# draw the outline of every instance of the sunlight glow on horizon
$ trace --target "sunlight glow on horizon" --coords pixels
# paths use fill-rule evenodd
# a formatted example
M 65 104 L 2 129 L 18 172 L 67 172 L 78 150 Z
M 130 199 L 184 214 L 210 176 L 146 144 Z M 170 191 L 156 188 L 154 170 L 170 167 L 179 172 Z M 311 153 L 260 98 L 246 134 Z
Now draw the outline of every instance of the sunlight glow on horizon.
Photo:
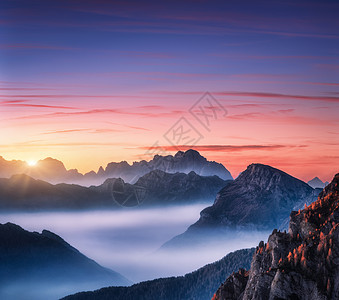
M 33 160 L 28 160 L 27 163 L 28 166 L 33 167 L 37 165 L 37 161 Z

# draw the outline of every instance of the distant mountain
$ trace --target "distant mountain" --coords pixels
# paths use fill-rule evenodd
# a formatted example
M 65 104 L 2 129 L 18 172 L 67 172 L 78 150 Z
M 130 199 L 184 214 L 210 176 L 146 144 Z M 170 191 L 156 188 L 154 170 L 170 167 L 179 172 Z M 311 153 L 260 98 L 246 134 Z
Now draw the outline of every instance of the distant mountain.
M 142 160 L 131 165 L 125 161 L 119 162 L 112 162 L 107 164 L 106 168 L 100 167 L 98 172 L 92 171 L 85 174 L 81 174 L 75 169 L 67 170 L 62 162 L 52 158 L 47 158 L 43 160 L 39 160 L 35 167 L 29 167 L 25 161 L 8 161 L 0 156 L 0 177 L 4 178 L 8 178 L 16 174 L 25 174 L 37 179 L 43 180 L 52 183 L 68 183 L 79 184 L 87 186 L 94 185 L 99 185 L 109 178 L 121 178 L 126 182 L 131 183 L 135 183 L 139 178 L 153 170 L 160 170 L 169 173 L 175 173 L 179 172 L 188 174 L 192 171 L 201 176 L 217 176 L 224 180 L 231 180 L 233 179 L 229 171 L 221 164 L 213 161 L 209 161 L 194 150 L 188 150 L 185 152 L 179 151 L 174 156 L 170 155 L 165 156 L 155 155 L 153 159 L 149 161 Z
M 72 209 L 110 207 L 119 207 L 112 199 L 109 193 L 100 193 L 93 189 L 77 185 L 61 184 L 53 185 L 44 181 L 34 179 L 26 175 L 15 175 L 8 179 L 4 178 L 0 178 L 0 210 L 18 210 L 41 209 Z
M 36 179 L 40 179 L 51 183 L 74 182 L 81 181 L 85 177 L 75 169 L 67 170 L 62 162 L 55 159 L 49 157 L 43 160 L 39 160 L 35 166 L 31 167 L 24 161 L 17 160 L 9 161 L 0 156 L 0 178 L 9 178 L 14 175 L 19 174 L 25 174 Z
M 249 249 L 239 250 L 229 254 L 217 262 L 207 265 L 191 273 L 178 277 L 163 278 L 144 282 L 128 287 L 111 287 L 105 288 L 92 292 L 85 292 L 65 297 L 64 300 L 94 300 L 98 299 L 123 300 L 129 299 L 148 300 L 183 300 L 200 300 L 211 299 L 215 290 L 230 274 L 239 268 L 248 268 L 252 259 L 255 248 Z
M 133 185 L 125 182 L 121 179 L 107 179 L 102 185 L 98 186 L 85 187 L 72 184 L 60 184 L 54 185 L 40 180 L 36 180 L 26 175 L 14 175 L 10 179 L 0 178 L 0 210 L 33 209 L 73 209 L 96 208 L 117 208 L 120 206 L 133 206 L 140 205 L 144 206 L 157 205 L 166 205 L 196 203 L 200 202 L 211 203 L 219 190 L 226 185 L 229 181 L 225 181 L 216 176 L 206 177 L 200 176 L 193 172 L 187 174 L 181 173 L 169 174 L 159 170 L 155 170 L 143 176 Z
M 82 254 L 63 240 L 63 239 L 51 232 L 45 230 L 41 233 L 33 232 L 29 232 L 14 224 L 10 223 L 0 224 L 0 298 L 17 300 L 22 299 L 56 299 L 67 294 L 85 289 L 93 289 L 105 285 L 129 285 L 131 282 L 118 273 L 108 269 L 104 268 Z
M 322 189 L 329 184 L 326 180 L 326 182 L 322 182 L 318 177 L 316 177 L 311 180 L 307 182 L 312 188 L 320 188 Z
M 258 164 L 251 164 L 247 169 L 238 176 L 238 178 L 228 184 L 219 192 L 213 205 L 201 211 L 200 218 L 196 223 L 189 227 L 185 233 L 176 237 L 164 245 L 165 247 L 182 245 L 188 241 L 209 229 L 215 230 L 232 229 L 241 229 L 270 230 L 287 224 L 288 216 L 292 210 L 299 209 L 303 207 L 305 203 L 308 204 L 316 200 L 320 190 L 315 190 L 302 181 L 295 178 L 282 171 L 266 165 Z
M 339 253 L 339 174 L 337 174 L 332 181 L 319 196 L 318 200 L 302 210 L 292 212 L 290 218 L 289 233 L 283 233 L 276 230 L 269 236 L 267 244 L 261 241 L 252 260 L 250 272 L 241 271 L 232 275 L 217 291 L 212 300 L 234 299 L 251 300 L 268 299 L 313 299 L 318 300 L 339 298 L 339 269 L 338 265 Z
M 224 181 L 217 176 L 201 176 L 192 171 L 187 174 L 181 173 L 170 174 L 160 170 L 155 170 L 139 178 L 135 185 L 136 186 L 145 188 L 146 192 L 145 201 L 145 205 L 156 204 L 167 204 L 178 203 L 207 202 L 212 203 L 215 196 L 219 191 L 233 180 Z

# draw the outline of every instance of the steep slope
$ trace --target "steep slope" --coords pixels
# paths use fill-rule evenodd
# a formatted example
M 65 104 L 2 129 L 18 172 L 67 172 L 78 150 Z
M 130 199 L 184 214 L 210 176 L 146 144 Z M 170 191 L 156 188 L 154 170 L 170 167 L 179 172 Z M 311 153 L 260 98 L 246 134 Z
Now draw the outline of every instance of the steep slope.
M 81 300 L 94 299 L 126 300 L 130 299 L 147 300 L 151 300 L 155 299 L 160 300 L 179 300 L 183 299 L 188 300 L 203 300 L 211 298 L 215 290 L 225 278 L 239 267 L 244 267 L 249 266 L 254 252 L 254 248 L 239 250 L 229 254 L 217 262 L 207 265 L 195 271 L 184 276 L 158 279 L 137 284 L 127 288 L 121 287 L 113 287 L 105 288 L 92 292 L 85 292 L 69 296 L 63 299 Z
M 268 239 L 267 244 L 260 242 L 252 261 L 250 271 L 241 273 L 237 282 L 230 277 L 218 290 L 215 295 L 214 300 L 229 299 L 334 299 L 339 299 L 339 179 L 339 173 L 319 196 L 318 200 L 302 210 L 291 212 L 288 234 L 274 230 Z M 242 285 L 243 289 L 235 289 L 235 283 L 247 281 L 246 286 Z
M 258 164 L 252 164 L 233 181 L 228 184 L 219 192 L 213 205 L 201 211 L 200 218 L 196 223 L 189 227 L 185 233 L 174 238 L 163 246 L 164 248 L 180 246 L 189 243 L 193 240 L 205 238 L 206 230 L 220 231 L 232 229 L 261 230 L 271 230 L 275 228 L 283 227 L 288 224 L 287 220 L 291 211 L 297 209 L 302 208 L 305 203 L 309 204 L 316 200 L 320 190 L 315 190 L 305 183 L 291 176 L 284 172 L 266 165 Z
M 36 232 L 29 232 L 16 225 L 11 223 L 0 225 L 0 299 L 53 299 L 86 288 L 93 288 L 105 285 L 127 285 L 131 283 L 119 274 L 113 271 L 102 267 L 82 254 L 77 250 L 68 244 L 60 237 L 50 232 L 45 230 L 40 234 Z
M 9 161 L 0 156 L 0 178 L 9 178 L 14 175 L 19 174 L 25 174 L 31 177 L 55 184 L 60 183 L 68 183 L 79 184 L 87 186 L 94 185 L 99 185 L 109 178 L 122 178 L 125 182 L 134 183 L 142 176 L 153 170 L 161 170 L 168 173 L 175 173 L 179 172 L 187 174 L 192 171 L 201 176 L 217 176 L 224 180 L 231 180 L 233 179 L 229 171 L 221 164 L 213 161 L 209 161 L 194 150 L 188 150 L 185 152 L 179 151 L 174 156 L 170 155 L 164 156 L 156 155 L 150 161 L 140 160 L 130 165 L 127 161 L 117 162 L 112 162 L 107 164 L 106 168 L 100 167 L 97 172 L 91 171 L 85 174 L 81 174 L 75 169 L 67 170 L 62 162 L 51 157 L 38 161 L 34 167 L 30 167 L 26 162 L 17 160 Z

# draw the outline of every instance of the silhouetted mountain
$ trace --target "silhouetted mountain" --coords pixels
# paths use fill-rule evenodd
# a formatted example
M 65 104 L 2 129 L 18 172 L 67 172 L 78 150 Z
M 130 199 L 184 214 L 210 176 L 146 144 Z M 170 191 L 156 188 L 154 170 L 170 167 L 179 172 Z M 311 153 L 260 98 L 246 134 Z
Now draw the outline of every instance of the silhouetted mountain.
M 329 184 L 326 180 L 326 182 L 322 182 L 318 177 L 316 177 L 311 180 L 307 182 L 312 188 L 319 188 L 323 189 L 325 186 Z
M 217 176 L 199 176 L 193 171 L 187 174 L 181 173 L 170 174 L 159 170 L 155 170 L 139 178 L 135 185 L 136 186 L 145 188 L 147 191 L 145 200 L 145 204 L 157 204 L 188 203 L 202 201 L 211 203 L 219 190 L 232 181 L 233 180 L 227 181 L 221 179 Z
M 308 204 L 316 200 L 320 190 L 315 190 L 302 181 L 295 178 L 280 170 L 261 164 L 251 164 L 247 169 L 238 176 L 238 178 L 228 184 L 219 192 L 213 205 L 201 211 L 200 218 L 196 223 L 189 227 L 185 233 L 172 239 L 164 245 L 165 247 L 181 245 L 198 238 L 200 233 L 206 235 L 205 231 L 210 229 L 214 230 L 231 229 L 242 229 L 270 230 L 288 224 L 288 217 L 291 211 L 297 209 L 302 208 L 305 203 Z
M 129 285 L 130 282 L 120 274 L 108 269 L 102 267 L 92 260 L 82 254 L 63 240 L 63 239 L 51 232 L 44 230 L 41 234 L 36 232 L 29 232 L 12 223 L 8 223 L 0 226 L 0 299 L 56 299 L 67 294 L 89 288 L 93 289 L 105 285 Z
M 169 173 L 175 173 L 179 172 L 188 174 L 192 171 L 201 176 L 212 176 L 216 175 L 222 179 L 227 180 L 232 180 L 233 178 L 227 169 L 220 163 L 208 161 L 195 150 L 188 150 L 185 152 L 179 151 L 174 156 L 170 155 L 166 156 L 155 155 L 153 159 L 148 162 L 144 160 L 138 162 L 134 162 L 131 166 L 125 161 L 118 163 L 109 163 L 105 169 L 101 168 L 100 174 L 101 178 L 121 177 L 125 182 L 134 183 L 142 176 L 153 170 L 160 170 Z
M 110 207 L 119 207 L 112 199 L 108 193 L 99 193 L 92 189 L 76 185 L 62 184 L 53 185 L 49 183 L 40 180 L 36 180 L 26 175 L 13 175 L 10 179 L 2 178 L 0 180 L 0 210 L 27 209 L 72 209 Z
M 319 196 L 318 200 L 302 210 L 292 212 L 290 218 L 289 233 L 284 233 L 274 230 L 268 239 L 267 244 L 260 242 L 252 261 L 250 271 L 232 275 L 218 290 L 213 298 L 214 300 L 231 299 L 255 300 L 264 299 L 339 299 L 339 269 L 338 265 L 339 257 L 339 174 L 337 174 L 332 181 Z M 241 282 L 241 289 L 239 284 Z
M 75 169 L 67 170 L 62 162 L 55 159 L 49 157 L 43 160 L 39 160 L 35 166 L 31 167 L 25 162 L 18 160 L 8 161 L 0 156 L 0 178 L 9 178 L 14 175 L 19 174 L 25 174 L 36 179 L 40 179 L 51 183 L 74 182 L 80 181 L 85 177 Z
M 223 258 L 215 263 L 209 264 L 191 273 L 178 277 L 163 278 L 144 282 L 128 287 L 113 287 L 105 288 L 92 292 L 84 292 L 69 296 L 63 299 L 72 300 L 85 300 L 89 299 L 94 300 L 98 299 L 103 300 L 107 299 L 112 300 L 127 300 L 131 299 L 146 300 L 179 300 L 183 299 L 188 300 L 201 300 L 210 299 L 216 289 L 225 279 L 230 274 L 239 268 L 249 267 L 254 253 L 254 248 L 250 249 L 245 249 L 236 251 L 227 255 Z
M 79 184 L 87 186 L 94 185 L 99 185 L 109 178 L 121 178 L 126 182 L 131 183 L 135 183 L 139 178 L 153 170 L 161 170 L 167 173 L 176 173 L 178 172 L 187 174 L 192 171 L 201 176 L 217 176 L 225 180 L 231 180 L 233 179 L 229 171 L 221 164 L 213 161 L 209 161 L 194 150 L 188 150 L 185 152 L 179 151 L 174 156 L 170 155 L 166 156 L 155 155 L 153 159 L 148 162 L 144 160 L 135 162 L 131 165 L 125 161 L 108 163 L 105 169 L 101 166 L 97 172 L 92 171 L 83 175 L 75 169 L 67 170 L 62 162 L 52 158 L 47 158 L 43 160 L 39 160 L 34 168 L 29 166 L 23 161 L 8 161 L 0 157 L 0 177 L 5 178 L 9 178 L 13 175 L 18 174 L 25 174 L 37 179 L 43 180 L 52 183 L 68 183 Z
M 116 208 L 120 206 L 151 205 L 161 205 L 184 204 L 202 202 L 207 202 L 211 203 L 217 193 L 227 182 L 216 176 L 210 177 L 203 177 L 198 175 L 193 172 L 186 174 L 180 173 L 170 174 L 157 170 L 149 173 L 140 178 L 137 183 L 133 185 L 126 183 L 121 179 L 107 179 L 102 185 L 98 186 L 85 187 L 72 184 L 60 184 L 54 185 L 40 180 L 36 180 L 26 175 L 15 175 L 8 179 L 0 179 L 0 209 L 4 210 L 21 209 L 72 209 L 95 208 Z

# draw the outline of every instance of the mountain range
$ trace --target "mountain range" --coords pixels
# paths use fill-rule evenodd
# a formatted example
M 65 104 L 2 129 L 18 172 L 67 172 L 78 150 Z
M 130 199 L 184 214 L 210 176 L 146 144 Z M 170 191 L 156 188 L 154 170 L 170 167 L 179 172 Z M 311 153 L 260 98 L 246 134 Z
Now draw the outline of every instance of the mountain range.
M 323 189 L 325 187 L 330 183 L 326 181 L 326 182 L 321 181 L 318 177 L 316 177 L 311 180 L 307 182 L 312 188 L 319 188 Z
M 31 177 L 52 183 L 68 183 L 79 184 L 87 186 L 94 185 L 99 185 L 109 178 L 122 178 L 125 182 L 134 183 L 142 176 L 153 170 L 160 170 L 169 173 L 175 173 L 179 172 L 187 174 L 192 171 L 201 176 L 212 176 L 216 175 L 224 180 L 231 180 L 233 179 L 229 171 L 221 164 L 213 161 L 209 161 L 194 150 L 190 149 L 185 152 L 179 151 L 174 156 L 170 155 L 165 156 L 155 155 L 152 160 L 148 161 L 144 160 L 133 162 L 131 165 L 125 161 L 108 163 L 104 169 L 101 165 L 97 172 L 91 171 L 85 174 L 81 174 L 75 169 L 67 170 L 62 162 L 58 160 L 49 157 L 43 160 L 39 160 L 35 166 L 29 166 L 26 162 L 18 160 L 8 161 L 0 156 L 0 177 L 5 178 L 9 178 L 14 175 L 19 174 L 25 174 Z
M 223 272 L 227 273 L 236 265 L 241 265 L 239 271 L 233 273 L 218 287 L 211 300 L 224 300 L 301 299 L 313 299 L 317 300 L 338 299 L 339 293 L 339 228 L 339 174 L 337 174 L 332 181 L 320 194 L 316 202 L 314 202 L 303 209 L 291 212 L 288 233 L 275 229 L 269 237 L 267 243 L 261 241 L 255 250 L 249 271 L 244 267 L 252 255 L 252 249 L 237 251 L 228 255 L 221 260 L 182 277 L 164 278 L 140 283 L 127 288 L 119 287 L 110 287 L 91 292 L 78 293 L 64 298 L 68 300 L 107 299 L 140 299 L 144 300 L 159 299 L 163 300 L 176 299 L 211 299 L 210 289 L 221 277 L 220 268 L 223 264 Z M 242 263 L 238 259 L 244 259 Z
M 288 233 L 282 232 L 276 230 L 270 235 L 266 244 L 262 240 L 256 250 L 249 271 L 242 270 L 231 275 L 220 287 L 214 295 L 213 300 L 235 299 L 244 300 L 250 299 L 254 300 L 265 299 L 312 299 L 316 300 L 335 299 L 339 298 L 339 210 L 339 174 L 337 174 L 332 181 L 321 193 L 316 201 L 302 210 L 291 212 Z
M 121 206 L 134 206 L 139 205 L 146 206 L 196 203 L 199 202 L 211 203 L 219 190 L 226 185 L 229 181 L 225 181 L 216 176 L 212 176 L 206 177 L 198 175 L 192 171 L 188 174 L 180 173 L 170 174 L 159 170 L 155 170 L 139 178 L 135 184 L 126 183 L 121 179 L 107 179 L 104 183 L 99 186 L 84 187 L 72 184 L 59 184 L 55 185 L 39 180 L 34 179 L 27 175 L 14 175 L 10 178 L 0 178 L 0 210 L 62 209 L 107 208 L 117 208 Z
M 298 179 L 293 177 L 282 171 L 266 165 L 260 164 L 250 164 L 236 179 L 225 186 L 217 195 L 214 204 L 201 211 L 199 220 L 188 228 L 186 232 L 174 238 L 165 244 L 163 248 L 182 246 L 193 242 L 205 240 L 215 234 L 226 237 L 224 231 L 229 229 L 236 230 L 271 230 L 274 228 L 282 228 L 287 227 L 290 211 L 302 208 L 305 204 L 309 204 L 317 199 L 320 189 L 314 189 L 304 182 Z
M 64 300 L 94 300 L 99 299 L 122 300 L 132 299 L 145 300 L 155 299 L 168 300 L 178 299 L 193 300 L 200 300 L 211 299 L 215 290 L 230 274 L 239 268 L 248 268 L 252 259 L 255 248 L 240 250 L 230 253 L 220 260 L 211 264 L 209 264 L 195 271 L 184 276 L 164 278 L 143 282 L 127 287 L 111 287 L 105 288 L 92 292 L 84 292 L 69 296 L 64 298 Z
M 97 288 L 107 285 L 129 285 L 131 282 L 118 273 L 103 267 L 85 256 L 66 242 L 60 237 L 49 231 L 45 230 L 41 233 L 33 232 L 29 232 L 14 224 L 10 223 L 0 224 L 0 298 L 17 300 L 24 299 L 54 299 L 80 290 Z

